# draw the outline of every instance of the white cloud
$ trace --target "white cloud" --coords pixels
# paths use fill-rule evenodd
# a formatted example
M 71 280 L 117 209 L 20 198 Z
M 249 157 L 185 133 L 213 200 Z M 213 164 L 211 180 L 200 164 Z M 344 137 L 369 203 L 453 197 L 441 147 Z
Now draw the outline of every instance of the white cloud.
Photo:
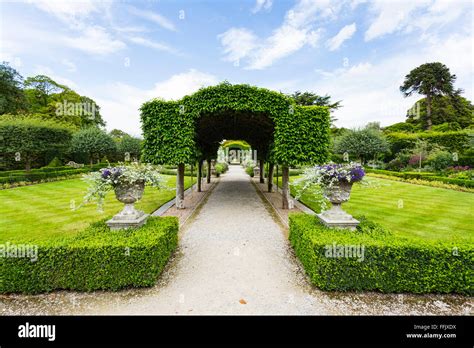
M 66 67 L 69 72 L 76 72 L 77 70 L 77 68 L 75 64 L 71 61 L 67 59 L 62 59 L 61 61 L 61 65 L 62 64 Z
M 236 62 L 245 57 L 249 55 L 257 47 L 258 43 L 257 44 L 258 39 L 250 30 L 243 28 L 232 28 L 217 36 L 220 40 L 223 47 L 223 51 L 225 55 L 225 60 L 229 61 Z
M 404 121 L 407 108 L 412 106 L 414 102 L 422 97 L 418 95 L 405 99 L 399 91 L 399 87 L 403 82 L 405 75 L 414 68 L 424 63 L 438 61 L 447 65 L 452 73 L 459 77 L 454 86 L 465 89 L 465 97 L 472 100 L 474 73 L 473 65 L 472 40 L 469 35 L 456 35 L 420 47 L 416 50 L 408 50 L 389 57 L 376 62 L 362 62 L 347 68 L 341 68 L 330 71 L 316 71 L 320 76 L 317 83 L 311 84 L 301 80 L 298 86 L 299 90 L 312 90 L 318 93 L 331 95 L 333 100 L 342 100 L 343 107 L 334 112 L 334 116 L 339 119 L 338 126 L 351 127 L 362 126 L 371 121 L 381 121 L 382 125 L 387 125 L 397 122 Z
M 153 22 L 157 24 L 163 28 L 172 31 L 176 31 L 176 29 L 174 23 L 165 17 L 155 12 L 141 10 L 136 8 L 132 6 L 128 6 L 128 11 L 132 14 L 136 16 L 147 20 Z
M 136 36 L 135 36 L 127 38 L 131 41 L 136 44 L 155 49 L 161 51 L 163 51 L 175 54 L 178 52 L 173 48 L 165 44 L 157 42 L 144 38 Z
M 274 30 L 270 36 L 266 38 L 259 38 L 250 30 L 243 28 L 232 28 L 218 36 L 221 41 L 226 60 L 237 61 L 240 59 L 246 59 L 248 63 L 245 69 L 263 69 L 269 67 L 275 62 L 299 50 L 307 44 L 315 48 L 320 38 L 321 28 L 314 28 L 314 23 L 317 19 L 321 22 L 335 19 L 342 6 L 340 3 L 335 4 L 329 0 L 316 1 L 312 0 L 300 0 L 295 6 L 286 13 L 282 25 Z
M 309 34 L 307 29 L 299 29 L 289 25 L 285 25 L 275 30 L 271 37 L 266 39 L 264 43 L 252 58 L 247 68 L 250 69 L 263 69 L 273 64 L 273 62 L 286 56 L 287 56 L 303 47 L 307 42 L 308 34 Z
M 262 10 L 262 9 L 267 11 L 271 9 L 273 2 L 273 0 L 256 0 L 256 2 L 254 8 L 252 9 L 252 13 L 254 13 L 254 14 Z
M 78 49 L 90 54 L 99 55 L 106 55 L 120 50 L 126 47 L 125 43 L 112 37 L 103 27 L 97 26 L 92 26 L 83 30 L 79 36 L 75 37 L 60 37 L 60 40 L 66 45 L 72 48 Z
M 351 38 L 356 31 L 356 23 L 353 23 L 345 26 L 338 32 L 339 33 L 327 41 L 327 47 L 328 45 L 330 51 L 332 51 L 336 50 L 341 46 L 343 42 Z
M 121 129 L 134 135 L 141 135 L 139 108 L 145 102 L 154 98 L 162 98 L 166 100 L 177 100 L 196 91 L 200 88 L 205 86 L 217 84 L 218 80 L 216 76 L 193 69 L 191 69 L 183 73 L 173 75 L 169 79 L 158 82 L 150 89 L 142 89 L 120 82 L 109 83 L 105 85 L 97 86 L 87 92 L 98 104 L 101 108 L 101 114 L 107 123 L 107 129 L 111 130 L 115 128 Z
M 409 0 L 388 1 L 380 0 L 370 2 L 370 9 L 371 17 L 375 18 L 371 23 L 365 34 L 365 41 L 369 41 L 390 34 L 397 32 L 404 32 L 408 33 L 417 28 L 423 33 L 430 29 L 435 31 L 442 30 L 444 26 L 450 23 L 454 23 L 459 17 L 466 13 L 473 13 L 472 2 L 464 0 L 454 2 L 450 0 L 419 0 L 415 1 Z
M 104 1 L 82 0 L 78 1 L 50 0 L 32 0 L 31 2 L 39 9 L 52 15 L 64 23 L 72 27 L 83 27 L 83 20 L 93 13 L 95 12 L 99 12 L 112 3 L 109 1 Z

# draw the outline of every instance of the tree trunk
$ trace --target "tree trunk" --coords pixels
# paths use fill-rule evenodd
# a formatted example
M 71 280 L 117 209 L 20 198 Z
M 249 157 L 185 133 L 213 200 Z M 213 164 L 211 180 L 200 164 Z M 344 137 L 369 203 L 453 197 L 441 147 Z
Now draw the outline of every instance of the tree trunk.
M 289 167 L 283 164 L 282 169 L 282 204 L 283 202 L 282 208 L 285 209 L 289 209 Z
M 193 192 L 193 187 L 194 181 L 193 183 L 194 175 L 194 164 L 191 164 L 190 166 L 191 182 L 191 192 Z
M 269 163 L 268 165 L 267 182 L 268 188 L 268 192 L 272 192 L 273 190 L 273 179 L 274 165 L 273 163 Z
M 262 159 L 260 159 L 259 163 L 260 171 L 259 169 L 260 173 L 260 183 L 264 183 L 264 160 Z
M 431 111 L 431 105 L 432 99 L 430 94 L 428 94 L 426 98 L 427 119 L 427 130 L 431 130 L 432 126 Z
M 202 167 L 203 161 L 201 160 L 199 160 L 198 164 L 197 181 L 197 192 L 201 192 L 202 190 Z
M 31 159 L 28 157 L 26 157 L 25 162 L 25 169 L 28 173 L 31 169 Z
M 176 205 L 177 209 L 184 209 L 184 173 L 185 165 L 182 163 L 178 165 L 177 173 L 176 186 Z
M 210 184 L 211 180 L 211 161 L 209 158 L 207 161 L 207 175 L 206 180 L 207 178 L 207 183 Z

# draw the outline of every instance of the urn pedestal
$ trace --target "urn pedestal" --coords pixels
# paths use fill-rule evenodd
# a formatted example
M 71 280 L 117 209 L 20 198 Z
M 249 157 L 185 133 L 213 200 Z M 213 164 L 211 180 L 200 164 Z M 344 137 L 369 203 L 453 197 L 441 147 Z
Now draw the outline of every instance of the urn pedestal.
M 144 182 L 137 182 L 132 184 L 126 183 L 117 185 L 114 189 L 117 200 L 125 204 L 125 208 L 111 219 L 105 223 L 113 230 L 132 228 L 136 228 L 144 225 L 149 216 L 142 211 L 138 210 L 134 207 L 134 203 L 141 199 L 143 195 L 145 184 Z
M 352 187 L 352 183 L 345 183 L 343 182 L 336 186 L 329 187 L 324 190 L 324 195 L 331 203 L 331 208 L 317 215 L 320 220 L 325 226 L 335 228 L 346 228 L 354 230 L 360 222 L 355 219 L 349 214 L 343 210 L 341 205 L 350 198 L 350 192 Z

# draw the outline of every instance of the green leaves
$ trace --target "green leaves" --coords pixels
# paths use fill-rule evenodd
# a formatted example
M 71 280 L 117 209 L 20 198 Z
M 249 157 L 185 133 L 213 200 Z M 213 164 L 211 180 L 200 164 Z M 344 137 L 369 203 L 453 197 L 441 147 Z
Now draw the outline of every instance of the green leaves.
M 95 223 L 78 235 L 67 239 L 50 242 L 44 242 L 38 246 L 38 259 L 34 262 L 24 258 L 0 258 L 0 273 L 2 277 L 0 284 L 0 293 L 35 293 L 51 291 L 57 289 L 88 291 L 103 289 L 117 290 L 129 286 L 153 286 L 169 258 L 177 245 L 178 222 L 176 217 L 150 217 L 146 225 L 138 229 L 127 231 L 110 231 L 103 220 Z
M 316 217 L 302 214 L 290 215 L 290 233 L 289 238 L 297 256 L 301 261 L 312 282 L 322 290 L 362 291 L 375 290 L 385 292 L 438 293 L 459 293 L 469 295 L 473 295 L 472 280 L 472 271 L 474 264 L 474 250 L 472 245 L 458 245 L 454 242 L 435 242 L 401 238 L 362 217 L 358 218 L 361 222 L 356 231 L 332 229 L 326 228 L 317 221 Z M 345 246 L 364 246 L 363 261 L 358 261 L 357 257 L 329 257 L 324 253 L 328 245 Z
M 145 160 L 157 164 L 175 164 L 192 162 L 196 153 L 201 153 L 203 157 L 214 156 L 220 141 L 229 133 L 229 124 L 233 124 L 240 137 L 248 142 L 259 154 L 272 159 L 277 163 L 289 165 L 322 163 L 327 160 L 329 139 L 329 113 L 326 107 L 296 105 L 294 101 L 282 94 L 265 89 L 246 85 L 232 85 L 228 83 L 222 83 L 216 86 L 204 88 L 190 96 L 185 96 L 181 101 L 164 101 L 155 99 L 142 105 L 141 110 L 142 127 L 144 132 L 144 146 L 143 151 Z M 198 123 L 206 117 L 207 127 L 197 127 Z
M 115 143 L 111 137 L 103 131 L 97 128 L 93 127 L 81 130 L 74 134 L 71 143 L 71 151 L 78 153 L 85 153 L 89 155 L 89 159 L 92 164 L 92 159 L 98 159 L 103 156 L 112 153 L 116 152 L 116 147 Z

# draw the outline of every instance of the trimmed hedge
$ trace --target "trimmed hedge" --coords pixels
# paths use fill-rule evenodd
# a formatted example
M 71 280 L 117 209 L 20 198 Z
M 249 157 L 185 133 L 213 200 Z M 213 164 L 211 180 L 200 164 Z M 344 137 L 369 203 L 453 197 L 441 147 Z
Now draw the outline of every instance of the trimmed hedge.
M 178 239 L 178 221 L 176 217 L 150 217 L 146 225 L 138 229 L 111 231 L 106 225 L 104 220 L 93 224 L 76 236 L 65 239 L 38 243 L 38 251 L 37 260 L 33 262 L 28 258 L 0 257 L 0 273 L 2 277 L 0 283 L 0 293 L 34 293 L 47 292 L 58 289 L 89 291 L 103 289 L 117 290 L 126 287 L 133 286 L 137 287 L 154 285 L 168 260 L 177 245 Z
M 296 105 L 292 99 L 278 92 L 243 84 L 234 85 L 225 82 L 214 86 L 206 87 L 178 101 L 166 101 L 154 99 L 143 104 L 140 109 L 144 141 L 143 152 L 144 160 L 156 164 L 173 164 L 188 163 L 215 155 L 219 146 L 219 141 L 228 134 L 228 124 L 224 125 L 222 121 L 225 117 L 232 121 L 237 116 L 249 115 L 253 117 L 243 117 L 236 131 L 239 138 L 246 140 L 262 158 L 270 156 L 274 162 L 291 166 L 306 163 L 311 164 L 325 162 L 329 156 L 329 140 L 330 116 L 327 107 Z M 216 129 L 206 128 L 206 136 L 199 138 L 198 121 L 210 116 L 216 120 Z
M 448 184 L 461 186 L 469 188 L 474 188 L 474 180 L 468 180 L 438 176 L 434 173 L 416 172 L 398 172 L 383 170 L 376 170 L 367 168 L 364 170 L 368 173 L 380 174 L 397 177 L 405 179 L 420 179 L 428 181 L 436 181 Z
M 438 132 L 430 131 L 432 132 L 408 133 L 403 133 L 399 132 L 387 133 L 386 136 L 391 146 L 391 150 L 394 154 L 404 149 L 409 149 L 415 146 L 417 139 L 428 141 L 431 144 L 435 144 L 443 147 L 452 152 L 456 151 L 461 152 L 469 148 L 469 141 L 473 134 L 466 131 L 460 131 Z
M 104 163 L 99 163 L 101 164 L 96 164 L 91 167 L 87 166 L 75 169 L 68 166 L 54 168 L 50 168 L 46 167 L 38 169 L 33 169 L 30 171 L 19 170 L 9 171 L 0 172 L 0 184 L 4 184 L 7 183 L 11 184 L 24 181 L 25 182 L 35 182 L 48 179 L 55 178 L 65 178 L 77 176 L 79 174 L 95 171 L 108 166 L 108 164 Z
M 473 295 L 473 285 L 474 249 L 473 245 L 442 242 L 434 242 L 417 239 L 406 239 L 394 235 L 362 217 L 361 223 L 355 231 L 328 228 L 319 223 L 317 217 L 303 214 L 290 215 L 290 233 L 289 238 L 297 256 L 301 261 L 313 284 L 324 290 L 357 291 L 375 290 L 387 293 L 409 292 L 414 293 L 456 293 Z M 364 246 L 363 260 L 359 262 L 357 257 L 326 257 L 326 246 L 333 246 L 334 242 L 337 246 L 360 245 Z

